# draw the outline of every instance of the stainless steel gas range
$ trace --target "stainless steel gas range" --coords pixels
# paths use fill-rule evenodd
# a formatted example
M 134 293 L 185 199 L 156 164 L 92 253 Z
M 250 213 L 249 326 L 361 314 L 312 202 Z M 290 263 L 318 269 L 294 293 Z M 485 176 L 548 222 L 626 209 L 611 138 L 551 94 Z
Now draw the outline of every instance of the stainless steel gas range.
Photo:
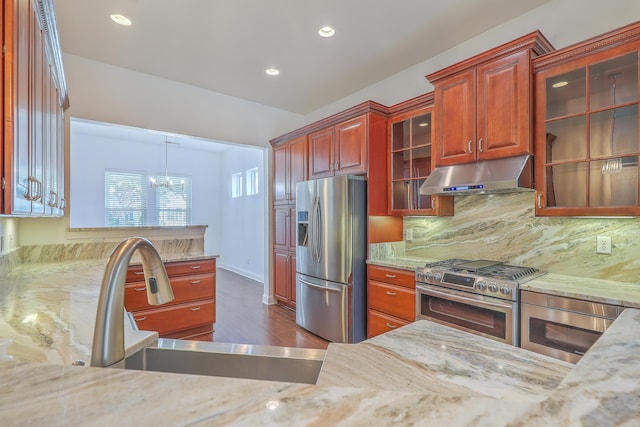
M 427 264 L 416 269 L 416 319 L 426 319 L 519 347 L 519 284 L 546 274 L 535 268 L 515 266 L 496 261 L 477 260 L 451 259 Z

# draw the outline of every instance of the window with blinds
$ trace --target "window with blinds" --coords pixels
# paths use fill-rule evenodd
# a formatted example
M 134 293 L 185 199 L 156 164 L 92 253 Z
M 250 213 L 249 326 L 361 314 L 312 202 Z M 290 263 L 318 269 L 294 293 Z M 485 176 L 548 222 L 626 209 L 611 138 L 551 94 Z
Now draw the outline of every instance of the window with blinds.
M 156 203 L 159 226 L 185 226 L 191 224 L 191 209 L 192 181 L 191 177 L 183 176 L 169 176 L 169 182 L 173 185 L 167 186 L 160 186 L 156 188 Z
M 142 226 L 146 224 L 147 206 L 147 188 L 148 186 L 146 173 L 126 171 L 105 170 L 105 226 Z

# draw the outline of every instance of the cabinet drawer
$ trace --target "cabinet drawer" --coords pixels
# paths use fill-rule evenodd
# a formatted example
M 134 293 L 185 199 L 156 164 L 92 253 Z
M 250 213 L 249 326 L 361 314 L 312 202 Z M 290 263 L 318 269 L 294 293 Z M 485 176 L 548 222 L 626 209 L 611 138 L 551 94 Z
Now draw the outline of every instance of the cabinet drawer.
M 174 339 L 190 340 L 203 341 L 213 341 L 214 329 L 212 324 L 203 326 L 166 334 L 163 334 L 159 337 L 163 338 Z
M 370 280 L 368 283 L 368 308 L 394 316 L 409 321 L 415 321 L 415 292 L 402 287 L 390 285 Z
M 216 268 L 216 263 L 215 258 L 193 261 L 187 261 L 165 262 L 165 268 L 169 277 L 199 274 L 210 273 L 214 273 Z M 142 265 L 136 264 L 129 267 L 127 274 L 127 282 L 135 282 L 143 280 L 143 272 Z
M 368 268 L 368 279 L 379 281 L 409 288 L 415 289 L 415 274 L 412 272 L 391 268 L 369 265 Z
M 170 280 L 174 295 L 174 299 L 170 304 L 174 304 L 201 299 L 210 299 L 215 297 L 215 275 L 207 274 L 172 278 Z M 128 311 L 132 311 L 144 309 L 153 309 L 155 307 L 148 304 L 146 290 L 144 282 L 134 282 L 126 285 L 125 292 L 125 307 Z
M 164 334 L 185 329 L 212 324 L 215 323 L 215 299 L 210 300 L 179 304 L 147 310 L 140 311 L 133 313 L 136 322 L 140 330 L 156 331 L 160 334 Z
M 368 338 L 369 338 L 388 332 L 405 325 L 412 323 L 390 316 L 371 310 L 368 310 Z

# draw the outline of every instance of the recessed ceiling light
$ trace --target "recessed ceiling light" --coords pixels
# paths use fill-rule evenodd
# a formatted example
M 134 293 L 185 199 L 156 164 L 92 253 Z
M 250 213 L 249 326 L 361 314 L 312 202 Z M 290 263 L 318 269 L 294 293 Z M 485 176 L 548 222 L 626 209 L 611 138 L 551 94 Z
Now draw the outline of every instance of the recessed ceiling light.
M 568 83 L 567 81 L 560 81 L 555 83 L 551 86 L 554 88 L 558 88 L 563 87 L 569 84 Z
M 318 30 L 318 34 L 322 37 L 328 38 L 334 36 L 335 34 L 335 29 L 330 26 L 323 26 Z
M 130 26 L 132 25 L 132 21 L 130 19 L 123 15 L 114 13 L 110 15 L 110 18 L 116 23 L 123 26 Z
M 272 76 L 276 76 L 280 74 L 280 71 L 276 68 L 270 67 L 272 68 L 267 68 L 265 71 L 266 74 Z

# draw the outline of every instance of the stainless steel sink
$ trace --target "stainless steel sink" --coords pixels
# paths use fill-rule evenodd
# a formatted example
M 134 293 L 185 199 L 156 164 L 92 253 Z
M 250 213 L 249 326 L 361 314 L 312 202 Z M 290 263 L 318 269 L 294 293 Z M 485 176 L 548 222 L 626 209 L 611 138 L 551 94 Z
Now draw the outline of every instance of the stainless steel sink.
M 159 339 L 157 346 L 143 348 L 125 359 L 125 368 L 130 369 L 237 378 L 315 384 L 322 366 L 326 350 L 222 343 L 166 339 Z

